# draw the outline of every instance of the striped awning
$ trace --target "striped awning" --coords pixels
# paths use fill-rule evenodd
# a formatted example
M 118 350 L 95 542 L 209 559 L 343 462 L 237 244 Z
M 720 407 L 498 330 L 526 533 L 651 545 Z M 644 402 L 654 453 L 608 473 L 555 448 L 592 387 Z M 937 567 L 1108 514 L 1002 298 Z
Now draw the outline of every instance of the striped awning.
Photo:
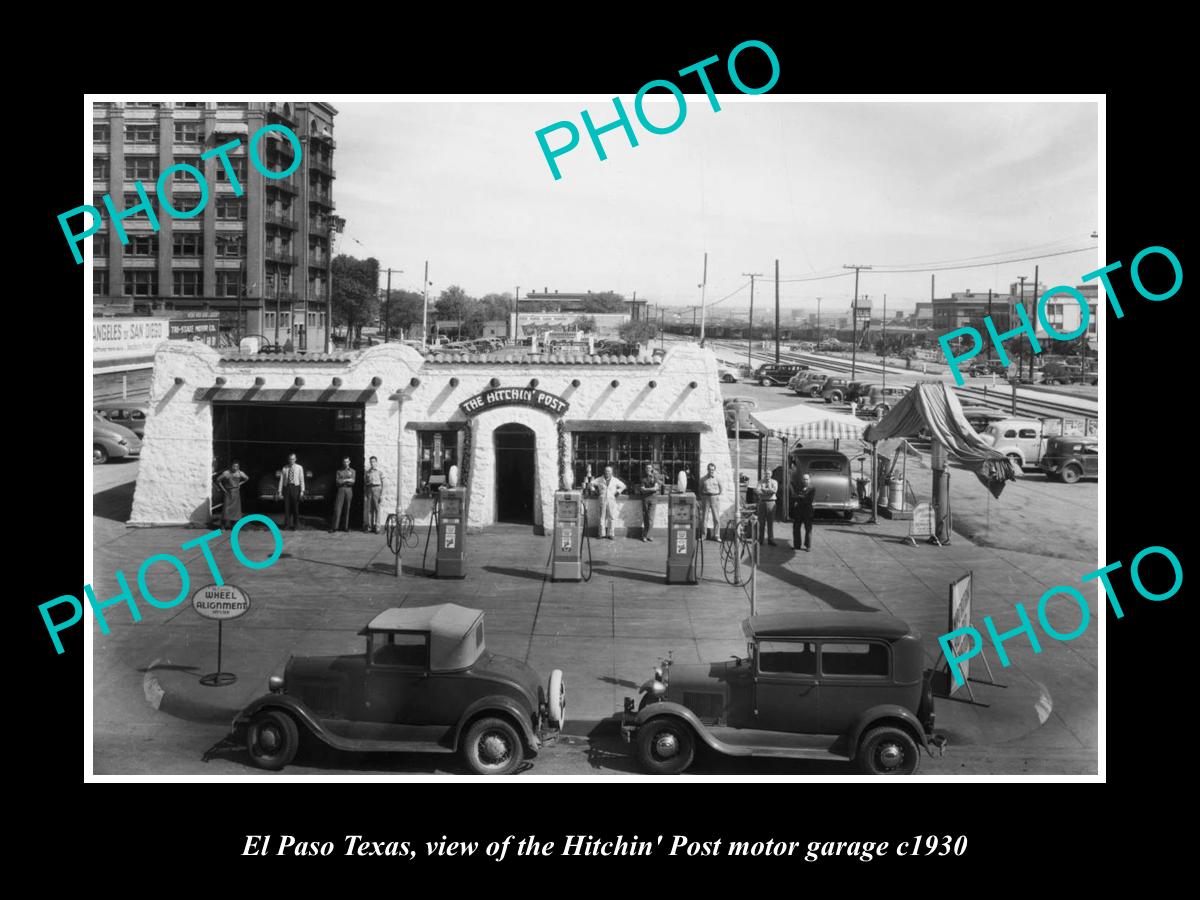
M 753 411 L 749 413 L 750 419 L 770 437 L 783 438 L 794 441 L 810 441 L 844 439 L 861 439 L 867 423 L 849 415 L 836 412 L 817 406 L 802 403 L 792 407 L 767 411 Z

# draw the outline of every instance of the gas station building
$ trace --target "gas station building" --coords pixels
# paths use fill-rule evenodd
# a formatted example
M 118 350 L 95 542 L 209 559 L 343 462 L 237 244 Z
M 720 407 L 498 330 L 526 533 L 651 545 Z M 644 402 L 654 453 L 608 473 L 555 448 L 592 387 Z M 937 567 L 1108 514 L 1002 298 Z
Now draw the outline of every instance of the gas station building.
M 436 493 L 456 464 L 466 493 L 466 530 L 477 531 L 501 523 L 525 524 L 543 533 L 554 519 L 554 493 L 565 479 L 580 486 L 588 466 L 599 476 L 607 464 L 632 488 L 646 463 L 654 463 L 668 486 L 686 468 L 692 491 L 709 463 L 715 463 L 723 489 L 723 518 L 732 508 L 735 480 L 725 426 L 717 360 L 712 351 L 681 342 L 661 357 L 433 353 L 424 357 L 412 346 L 390 343 L 345 353 L 248 354 L 187 342 L 164 342 L 155 353 L 147 427 L 130 525 L 209 525 L 213 517 L 213 478 L 236 458 L 250 479 L 242 489 L 243 513 L 262 512 L 282 522 L 282 505 L 272 498 L 276 474 L 292 452 L 307 472 L 308 492 L 322 497 L 301 504 L 302 518 L 330 520 L 333 501 L 333 475 L 347 456 L 358 475 L 350 521 L 363 523 L 363 472 L 374 455 L 384 476 L 383 511 L 411 514 L 419 527 L 429 522 Z M 621 497 L 617 529 L 641 527 L 641 502 Z M 589 524 L 599 523 L 598 499 L 587 500 Z M 657 504 L 655 528 L 666 526 L 667 503 Z

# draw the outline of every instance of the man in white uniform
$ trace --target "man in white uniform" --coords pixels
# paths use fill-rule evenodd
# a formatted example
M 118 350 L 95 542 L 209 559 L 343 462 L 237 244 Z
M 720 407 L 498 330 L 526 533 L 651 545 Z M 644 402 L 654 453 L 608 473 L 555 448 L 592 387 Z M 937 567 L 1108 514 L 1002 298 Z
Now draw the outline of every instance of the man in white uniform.
M 613 522 L 616 517 L 617 507 L 616 496 L 626 489 L 627 485 L 614 475 L 612 466 L 605 466 L 603 477 L 592 480 L 592 484 L 597 488 L 601 503 L 601 519 L 600 528 L 602 537 L 613 540 Z

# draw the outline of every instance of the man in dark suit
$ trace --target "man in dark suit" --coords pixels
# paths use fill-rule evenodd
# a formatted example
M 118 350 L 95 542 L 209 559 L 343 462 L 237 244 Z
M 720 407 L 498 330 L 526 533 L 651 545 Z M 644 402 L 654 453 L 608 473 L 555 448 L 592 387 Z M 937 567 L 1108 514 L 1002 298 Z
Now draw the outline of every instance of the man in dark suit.
M 814 514 L 815 487 L 811 484 L 811 477 L 805 473 L 799 486 L 791 499 L 791 516 L 793 524 L 793 548 L 798 551 L 801 547 L 801 533 L 803 528 L 803 548 L 806 552 L 811 550 L 811 538 Z

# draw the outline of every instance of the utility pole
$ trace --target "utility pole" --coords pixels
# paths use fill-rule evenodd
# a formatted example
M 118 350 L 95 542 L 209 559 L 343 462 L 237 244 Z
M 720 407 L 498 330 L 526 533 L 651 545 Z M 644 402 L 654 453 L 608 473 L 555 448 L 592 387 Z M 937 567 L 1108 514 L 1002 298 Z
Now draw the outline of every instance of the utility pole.
M 1024 354 L 1023 348 L 1019 348 L 1018 363 L 1018 384 L 1023 374 Z M 1027 276 L 1019 276 L 1020 287 L 1019 302 L 1020 306 L 1024 309 L 1024 287 Z M 1015 386 L 1014 388 L 1014 407 L 1015 405 Z M 1011 330 L 1011 318 L 1009 327 Z M 1015 308 L 1013 317 L 1015 319 Z
M 705 338 L 705 293 L 707 278 L 707 251 L 704 255 L 703 273 L 702 282 L 700 286 L 701 290 L 700 324 L 699 329 L 699 343 L 703 347 Z
M 754 298 L 754 279 L 757 277 L 762 277 L 762 273 L 742 273 L 743 277 L 748 277 L 751 279 L 750 286 L 750 299 L 749 322 L 747 349 L 747 362 L 748 366 L 752 366 L 752 360 L 751 355 L 753 340 L 753 320 Z
M 816 350 L 820 351 L 821 333 L 820 320 L 821 298 L 817 296 L 817 333 Z
M 992 300 L 993 292 L 990 288 L 988 292 L 987 311 L 987 315 L 990 320 L 992 313 Z M 987 354 L 986 359 L 990 364 L 991 358 L 991 342 L 988 340 L 986 350 Z
M 387 288 L 385 306 L 385 323 L 384 334 L 385 342 L 388 342 L 390 337 L 390 308 L 391 278 L 393 270 L 390 266 L 387 270 Z M 396 274 L 403 274 L 403 270 L 396 270 Z
M 1032 317 L 1034 331 L 1036 335 L 1037 318 L 1036 309 L 1038 302 L 1037 292 L 1039 284 L 1039 266 L 1035 264 L 1035 272 L 1033 288 L 1033 299 L 1034 313 Z M 1031 383 L 1034 379 L 1035 354 L 1032 341 L 1030 341 L 1029 375 Z M 1030 312 L 1027 308 L 1026 313 Z
M 869 270 L 873 267 L 862 265 L 844 265 L 843 268 L 848 269 L 853 269 L 855 272 L 855 284 L 854 299 L 852 307 L 852 356 L 851 381 L 855 380 L 856 372 L 857 330 L 857 307 L 858 297 L 859 275 L 860 271 L 864 269 Z
M 428 261 L 426 260 L 424 264 L 423 297 L 422 337 L 422 348 L 426 347 L 428 331 L 427 324 L 428 302 L 427 304 L 428 286 Z
M 665 319 L 665 309 L 660 305 L 659 309 L 660 319 L 660 349 L 665 349 L 665 337 L 664 333 Z
M 883 315 L 882 336 L 883 344 L 882 387 L 885 392 L 886 389 L 887 346 L 886 341 L 886 326 L 887 320 L 886 297 L 886 292 L 883 295 Z
M 779 284 L 779 260 L 776 258 L 775 263 L 775 359 L 776 366 L 780 363 L 780 307 Z M 788 477 L 786 470 L 786 459 L 785 462 L 785 481 Z M 785 502 L 786 500 L 786 490 L 785 492 Z
M 520 289 L 517 285 L 515 289 L 514 312 L 513 333 L 512 337 L 515 343 L 520 343 L 519 314 L 519 293 Z

